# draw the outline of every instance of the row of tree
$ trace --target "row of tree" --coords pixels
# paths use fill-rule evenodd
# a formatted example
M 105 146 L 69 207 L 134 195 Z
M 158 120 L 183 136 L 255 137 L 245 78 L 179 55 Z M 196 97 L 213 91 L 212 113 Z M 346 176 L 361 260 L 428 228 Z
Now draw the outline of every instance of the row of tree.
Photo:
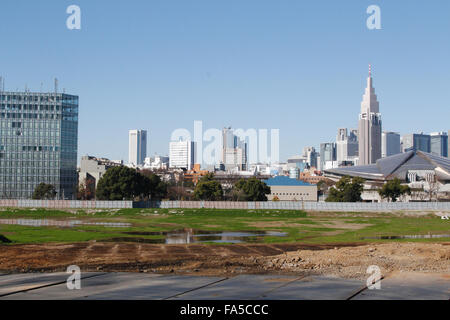
M 166 199 L 173 190 L 170 184 L 163 182 L 159 176 L 148 170 L 139 171 L 126 167 L 116 167 L 108 170 L 100 180 L 96 189 L 86 183 L 78 188 L 78 199 L 89 200 L 93 199 L 114 201 L 125 200 L 144 201 Z M 265 183 L 255 178 L 238 180 L 229 190 L 224 190 L 220 182 L 214 179 L 214 174 L 210 173 L 201 178 L 195 187 L 191 198 L 195 200 L 218 201 L 222 200 L 243 201 L 268 201 L 267 196 L 272 191 Z M 345 175 L 334 186 L 330 187 L 326 202 L 362 202 L 361 196 L 364 189 L 364 179 L 357 177 L 352 178 Z M 396 178 L 387 182 L 378 192 L 381 197 L 395 202 L 402 196 L 406 194 L 411 195 L 411 189 L 407 185 L 402 185 L 400 180 Z M 40 184 L 36 189 L 33 195 L 33 199 L 53 199 L 57 196 L 54 186 L 46 184 Z M 322 190 L 327 186 L 321 183 L 317 186 Z
M 268 201 L 267 196 L 271 191 L 270 187 L 260 180 L 255 178 L 248 179 L 242 179 L 236 182 L 228 193 L 229 200 L 240 201 Z M 199 200 L 217 201 L 224 200 L 226 192 L 223 190 L 222 186 L 218 181 L 214 180 L 214 175 L 210 172 L 199 181 L 194 190 L 194 199 Z
M 230 190 L 224 190 L 220 182 L 214 179 L 214 174 L 210 173 L 200 179 L 196 186 L 189 182 L 184 182 L 192 191 L 191 195 L 185 192 L 184 186 L 180 189 L 178 185 L 162 181 L 160 177 L 151 171 L 145 170 L 140 171 L 126 167 L 115 167 L 106 171 L 106 172 L 100 180 L 96 189 L 93 181 L 89 180 L 85 181 L 78 186 L 77 191 L 77 198 L 80 200 L 91 200 L 95 199 L 113 201 L 126 200 L 143 201 L 167 199 L 168 198 L 174 200 L 179 198 L 184 199 L 188 197 L 195 200 L 217 201 L 222 200 L 247 201 L 267 201 L 267 194 L 270 194 L 270 188 L 263 182 L 255 178 L 247 179 L 241 179 L 234 184 Z M 46 184 L 41 184 L 35 190 L 33 199 L 53 199 L 57 196 L 54 186 Z

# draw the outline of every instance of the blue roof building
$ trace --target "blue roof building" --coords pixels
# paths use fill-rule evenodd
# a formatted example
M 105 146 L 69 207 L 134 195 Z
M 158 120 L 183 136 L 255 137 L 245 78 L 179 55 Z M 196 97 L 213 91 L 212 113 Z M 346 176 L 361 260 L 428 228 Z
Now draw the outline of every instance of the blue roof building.
M 304 201 L 317 202 L 317 186 L 305 182 L 300 180 L 292 179 L 286 176 L 278 176 L 264 181 L 271 189 L 271 193 L 268 197 L 269 202 L 275 200 L 273 199 L 278 199 L 280 201 Z
M 313 186 L 310 184 L 300 180 L 292 179 L 286 176 L 276 176 L 276 177 L 263 181 L 269 186 Z

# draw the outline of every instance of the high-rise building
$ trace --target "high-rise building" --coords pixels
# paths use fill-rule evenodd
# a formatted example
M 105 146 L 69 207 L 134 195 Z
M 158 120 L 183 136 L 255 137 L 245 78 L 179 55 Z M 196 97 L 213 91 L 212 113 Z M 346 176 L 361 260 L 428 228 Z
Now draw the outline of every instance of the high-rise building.
M 404 152 L 413 151 L 411 150 L 418 151 L 422 151 L 428 153 L 432 152 L 431 151 L 431 136 L 423 133 L 419 133 L 421 134 L 409 134 L 402 136 L 402 141 L 401 139 L 402 147 L 402 151 Z
M 143 130 L 129 130 L 129 164 L 135 166 L 139 166 L 144 164 L 147 153 L 147 131 Z
M 399 133 L 391 132 L 383 132 L 382 135 L 382 158 L 388 157 L 397 154 L 401 153 L 401 148 L 400 135 Z
M 337 158 L 336 149 L 336 143 L 323 143 L 321 144 L 320 155 L 320 163 L 321 161 L 320 167 L 321 169 L 325 168 L 325 164 L 328 162 L 335 162 Z
M 433 154 L 443 157 L 448 157 L 448 136 L 446 132 L 436 132 L 430 134 L 430 152 Z
M 16 92 L 2 92 L 0 87 L 0 199 L 30 199 L 37 185 L 44 183 L 53 185 L 57 193 L 56 199 L 73 199 L 75 195 L 75 189 L 77 185 L 78 116 L 78 96 L 59 93 L 48 93 Z
M 248 165 L 247 154 L 247 143 L 234 134 L 234 131 L 230 128 L 223 128 L 223 144 L 222 159 L 222 163 L 226 171 L 231 170 L 238 168 L 238 170 L 247 170 Z
M 358 154 L 358 141 L 357 130 L 351 130 L 349 135 L 347 128 L 339 128 L 337 137 L 336 142 L 336 161 L 340 164 L 348 162 L 354 161 Z
M 174 141 L 170 142 L 169 149 L 169 168 L 177 168 L 181 169 L 192 170 L 195 163 L 195 142 L 188 140 L 183 141 L 184 140 Z
M 318 163 L 317 159 L 319 155 L 314 147 L 305 147 L 303 150 L 303 157 L 307 158 L 306 159 L 307 164 L 311 167 L 319 168 L 318 167 Z
M 373 87 L 373 82 L 371 70 L 371 66 L 369 66 L 369 76 L 367 80 L 367 86 L 361 105 L 361 112 L 359 116 L 359 165 L 365 165 L 374 164 L 377 160 L 381 158 L 381 144 L 382 126 L 381 115 L 379 111 L 379 103 Z

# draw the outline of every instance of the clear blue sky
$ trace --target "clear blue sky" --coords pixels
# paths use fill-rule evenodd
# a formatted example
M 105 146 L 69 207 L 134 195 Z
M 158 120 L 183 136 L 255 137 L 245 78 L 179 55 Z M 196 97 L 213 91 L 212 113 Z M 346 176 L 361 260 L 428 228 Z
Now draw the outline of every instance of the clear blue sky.
M 129 129 L 148 129 L 150 138 L 149 153 L 167 154 L 170 135 L 175 128 L 186 128 L 193 131 L 193 120 L 203 120 L 205 128 L 279 128 L 281 138 L 281 159 L 300 153 L 303 147 L 334 140 L 338 127 L 356 127 L 369 62 L 373 64 L 374 82 L 379 99 L 385 130 L 399 131 L 403 134 L 416 131 L 432 132 L 450 129 L 450 0 L 412 1 L 348 0 L 344 1 L 260 0 L 132 0 L 128 1 L 84 0 L 1 0 L 0 5 L 0 75 L 6 78 L 6 90 L 23 90 L 25 85 L 38 92 L 43 81 L 45 90 L 52 90 L 54 76 L 59 79 L 61 89 L 80 96 L 79 156 L 87 154 L 127 160 Z M 82 31 L 71 31 L 66 28 L 66 8 L 72 4 L 80 5 L 82 12 Z M 367 7 L 373 4 L 381 6 L 382 30 L 366 29 Z

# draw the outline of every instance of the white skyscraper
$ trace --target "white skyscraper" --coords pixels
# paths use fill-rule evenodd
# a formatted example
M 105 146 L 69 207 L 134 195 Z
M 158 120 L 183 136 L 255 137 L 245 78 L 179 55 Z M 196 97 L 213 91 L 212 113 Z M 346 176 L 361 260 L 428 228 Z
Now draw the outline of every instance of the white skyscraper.
M 143 165 L 145 161 L 147 154 L 147 131 L 143 130 L 129 130 L 129 164 L 136 166 Z
M 169 149 L 170 149 L 169 154 L 169 168 L 177 168 L 191 170 L 195 163 L 195 143 L 188 140 L 184 141 L 180 140 L 181 141 L 174 141 L 170 142 Z
M 371 70 L 371 66 L 369 66 L 369 76 L 367 80 L 367 85 L 361 106 L 361 112 L 359 116 L 359 165 L 367 165 L 375 163 L 379 159 L 381 158 L 381 146 L 382 126 L 381 115 L 379 111 L 379 103 L 377 100 L 377 96 L 373 87 L 373 82 Z

